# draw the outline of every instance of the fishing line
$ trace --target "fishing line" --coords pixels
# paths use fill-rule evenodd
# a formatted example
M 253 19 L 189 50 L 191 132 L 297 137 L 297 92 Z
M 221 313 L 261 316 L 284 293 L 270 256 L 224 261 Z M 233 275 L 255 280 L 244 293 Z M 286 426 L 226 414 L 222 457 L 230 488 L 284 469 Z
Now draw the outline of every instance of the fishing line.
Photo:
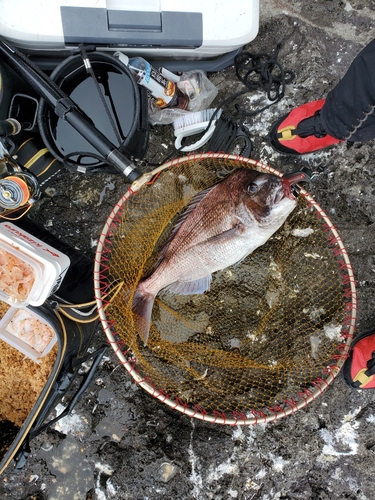
M 272 54 L 263 53 L 257 54 L 253 54 L 249 52 L 242 52 L 236 56 L 234 62 L 235 72 L 238 79 L 244 84 L 246 88 L 233 94 L 220 102 L 210 121 L 209 126 L 217 113 L 219 109 L 232 102 L 241 96 L 259 89 L 264 90 L 270 103 L 253 111 L 247 111 L 238 104 L 234 106 L 239 114 L 239 126 L 244 129 L 243 121 L 245 117 L 253 117 L 267 109 L 278 102 L 284 97 L 286 84 L 291 83 L 295 77 L 295 73 L 291 70 L 284 70 L 283 65 L 277 60 L 282 44 L 278 44 Z

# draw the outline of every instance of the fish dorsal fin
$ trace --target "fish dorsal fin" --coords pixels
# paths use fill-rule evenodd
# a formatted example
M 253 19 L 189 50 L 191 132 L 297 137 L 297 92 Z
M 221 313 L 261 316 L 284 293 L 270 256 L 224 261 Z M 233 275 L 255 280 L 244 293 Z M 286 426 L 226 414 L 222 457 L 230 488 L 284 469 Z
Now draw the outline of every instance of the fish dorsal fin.
M 159 257 L 154 268 L 154 271 L 158 267 L 163 259 L 168 248 L 171 242 L 175 236 L 178 231 L 189 216 L 203 199 L 216 185 L 214 185 L 196 194 L 190 201 L 186 206 L 184 211 L 178 219 L 173 229 L 166 242 L 159 255 Z
M 194 281 L 175 282 L 168 286 L 166 289 L 169 293 L 181 295 L 201 294 L 210 289 L 211 279 L 212 281 L 212 274 L 209 275 Z

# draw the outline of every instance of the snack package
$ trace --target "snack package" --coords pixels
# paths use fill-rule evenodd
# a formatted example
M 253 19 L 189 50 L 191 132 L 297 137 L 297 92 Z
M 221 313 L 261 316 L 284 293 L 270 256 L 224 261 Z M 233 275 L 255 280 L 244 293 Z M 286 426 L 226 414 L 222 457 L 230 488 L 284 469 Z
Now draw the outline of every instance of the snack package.
M 207 109 L 213 101 L 217 95 L 218 91 L 214 84 L 209 80 L 204 71 L 200 70 L 191 70 L 183 73 L 177 82 L 177 87 L 189 98 L 189 102 L 187 110 L 176 108 L 167 108 L 161 109 L 156 106 L 149 99 L 149 122 L 153 125 L 160 125 L 171 124 L 177 118 L 191 114 L 193 112 L 201 111 Z

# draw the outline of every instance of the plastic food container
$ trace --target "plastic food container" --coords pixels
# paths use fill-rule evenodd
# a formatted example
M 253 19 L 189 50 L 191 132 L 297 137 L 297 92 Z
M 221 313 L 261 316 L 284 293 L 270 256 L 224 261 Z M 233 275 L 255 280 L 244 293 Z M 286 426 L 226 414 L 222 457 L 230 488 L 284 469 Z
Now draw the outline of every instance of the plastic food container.
M 28 305 L 39 306 L 58 289 L 70 265 L 70 259 L 66 255 L 11 223 L 5 222 L 0 224 L 0 299 L 15 307 L 23 307 Z
M 36 362 L 50 352 L 57 339 L 56 333 L 52 325 L 43 317 L 30 309 L 22 307 L 20 308 L 10 307 L 0 322 L 0 338 Z

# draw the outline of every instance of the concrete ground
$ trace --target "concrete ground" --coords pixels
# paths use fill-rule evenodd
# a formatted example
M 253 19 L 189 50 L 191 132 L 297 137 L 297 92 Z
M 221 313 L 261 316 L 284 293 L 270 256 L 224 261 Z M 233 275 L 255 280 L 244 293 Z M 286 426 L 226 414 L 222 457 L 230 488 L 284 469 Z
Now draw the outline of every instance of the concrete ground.
M 374 497 L 373 488 L 375 440 L 375 392 L 355 391 L 347 387 L 339 376 L 328 390 L 305 408 L 288 417 L 271 423 L 245 427 L 210 424 L 185 416 L 154 399 L 138 386 L 119 364 L 113 352 L 109 350 L 92 383 L 71 415 L 32 442 L 32 454 L 21 471 L 14 471 L 10 465 L 0 478 L 0 498 L 5 499 L 28 500 L 110 500 L 149 500 L 168 499 L 191 500 L 370 500 Z M 358 332 L 364 331 L 375 324 L 375 250 L 374 246 L 375 206 L 374 197 L 375 143 L 340 145 L 299 158 L 279 155 L 272 150 L 267 141 L 267 133 L 274 120 L 298 104 L 324 97 L 343 75 L 356 54 L 371 40 L 375 19 L 375 3 L 358 0 L 344 1 L 260 0 L 260 35 L 245 49 L 254 53 L 271 53 L 279 42 L 283 44 L 278 59 L 286 69 L 294 70 L 296 77 L 287 87 L 284 99 L 254 118 L 246 120 L 253 143 L 253 158 L 260 159 L 282 171 L 305 166 L 315 169 L 321 166 L 324 170 L 308 190 L 332 219 L 347 249 L 357 280 L 358 306 Z M 92 177 L 63 172 L 47 194 L 33 209 L 33 216 L 51 231 L 89 255 L 93 255 L 98 237 L 111 208 L 127 188 L 122 177 L 102 174 Z M 174 149 L 170 126 L 152 129 L 150 150 L 146 159 L 157 164 Z M 231 67 L 209 77 L 219 90 L 219 99 L 243 87 Z M 239 100 L 248 110 L 268 103 L 263 91 L 259 90 Z M 99 328 L 93 345 L 100 345 L 106 339 Z M 61 407 L 68 401 L 64 397 Z

